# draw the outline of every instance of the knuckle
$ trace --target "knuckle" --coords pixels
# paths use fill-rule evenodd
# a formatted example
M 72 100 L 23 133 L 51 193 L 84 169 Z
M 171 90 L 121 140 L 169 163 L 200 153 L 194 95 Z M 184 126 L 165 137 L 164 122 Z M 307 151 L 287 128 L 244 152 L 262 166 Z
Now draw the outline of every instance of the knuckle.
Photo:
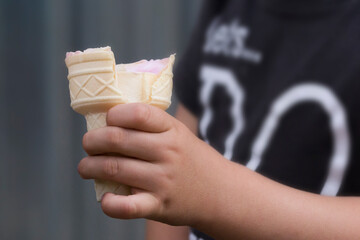
M 111 128 L 113 129 L 110 129 L 106 132 L 105 137 L 108 145 L 113 148 L 119 146 L 124 138 L 124 133 L 126 133 L 118 128 L 118 129 Z
M 124 204 L 123 205 L 121 211 L 121 213 L 124 219 L 128 219 L 133 218 L 138 215 L 137 212 L 138 212 L 136 206 L 133 202 L 129 201 Z
M 181 149 L 180 149 L 182 145 L 178 142 L 179 135 L 168 133 L 170 134 L 166 137 L 169 139 L 173 139 L 172 140 L 164 142 L 163 145 L 164 150 L 163 152 L 172 156 L 175 154 L 175 155 L 181 151 Z
M 151 110 L 149 105 L 143 104 L 136 104 L 134 107 L 133 111 L 134 115 L 134 120 L 136 123 L 143 124 L 147 122 L 150 118 L 151 114 Z
M 106 158 L 103 165 L 103 171 L 105 174 L 106 175 L 112 177 L 116 176 L 120 171 L 120 166 L 119 161 L 113 158 Z
M 161 189 L 161 191 L 164 195 L 169 189 L 173 189 L 172 183 L 174 179 L 174 175 L 176 175 L 172 172 L 164 169 L 159 169 L 156 174 L 157 177 L 154 183 L 159 188 L 157 189 Z
M 166 145 L 168 152 L 173 153 L 178 153 L 180 148 L 180 144 L 175 140 L 174 141 L 168 142 Z M 176 139 L 175 137 L 174 139 Z
M 175 174 L 171 171 L 163 171 L 162 175 L 164 180 L 164 185 L 169 188 L 166 189 L 170 189 L 172 188 L 168 186 L 171 185 L 172 181 L 173 182 Z
M 171 204 L 172 201 L 171 198 L 172 193 L 168 190 L 166 190 L 161 193 L 158 193 L 156 197 L 156 201 L 158 202 L 158 210 L 160 210 L 162 212 L 167 210 Z

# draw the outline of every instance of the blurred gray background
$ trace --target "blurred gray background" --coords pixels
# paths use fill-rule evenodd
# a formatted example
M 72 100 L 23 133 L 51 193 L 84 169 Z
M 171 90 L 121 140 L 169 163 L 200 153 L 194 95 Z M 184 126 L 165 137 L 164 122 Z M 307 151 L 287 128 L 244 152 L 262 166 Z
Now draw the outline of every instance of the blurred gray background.
M 23 239 L 87 239 L 144 239 L 144 220 L 136 220 L 126 221 L 111 219 L 104 215 L 95 199 L 92 181 L 83 181 L 77 173 L 77 164 L 85 154 L 81 146 L 82 136 L 85 131 L 85 119 L 71 110 L 68 89 L 67 71 L 64 63 L 65 51 L 104 46 L 112 46 L 118 63 L 132 62 L 145 58 L 163 58 L 175 52 L 180 56 L 183 51 L 198 12 L 200 0 L 5 0 L 0 0 L 0 240 Z

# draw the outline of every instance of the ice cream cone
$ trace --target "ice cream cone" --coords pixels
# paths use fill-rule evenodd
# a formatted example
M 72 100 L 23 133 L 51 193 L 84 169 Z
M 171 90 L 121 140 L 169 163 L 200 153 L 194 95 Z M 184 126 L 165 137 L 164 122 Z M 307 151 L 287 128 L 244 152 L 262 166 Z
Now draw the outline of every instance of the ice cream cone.
M 87 131 L 106 126 L 106 115 L 108 110 L 115 105 L 136 102 L 141 102 L 150 104 L 158 107 L 164 110 L 168 108 L 171 103 L 172 83 L 172 67 L 176 56 L 172 55 L 167 59 L 157 61 L 163 61 L 164 67 L 161 71 L 155 72 L 138 71 L 147 61 L 142 61 L 130 64 L 121 64 L 116 66 L 114 55 L 110 47 L 89 49 L 82 52 L 68 53 L 65 62 L 68 68 L 69 74 L 68 74 L 71 104 L 72 108 L 77 112 L 85 116 L 87 123 Z M 129 187 L 120 184 L 102 180 L 95 180 L 96 199 L 100 201 L 103 195 L 107 192 L 111 192 L 120 195 L 130 195 Z

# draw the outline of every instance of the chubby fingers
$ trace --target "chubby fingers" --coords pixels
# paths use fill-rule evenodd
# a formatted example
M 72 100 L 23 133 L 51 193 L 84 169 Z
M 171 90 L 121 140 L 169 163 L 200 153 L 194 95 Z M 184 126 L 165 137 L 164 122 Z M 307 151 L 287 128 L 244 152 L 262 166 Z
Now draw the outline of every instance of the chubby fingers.
M 157 133 L 164 132 L 170 129 L 173 123 L 173 118 L 168 114 L 164 111 L 156 107 L 147 104 L 139 103 L 131 103 L 127 104 L 121 104 L 114 107 L 109 110 L 107 114 L 107 126 L 117 126 L 125 128 L 135 129 L 148 132 Z
M 102 156 L 94 156 L 86 157 L 80 161 L 78 167 L 78 171 L 81 177 L 85 179 L 100 179 L 112 181 L 131 186 L 132 187 L 143 189 L 150 189 L 156 186 L 155 177 L 158 171 L 156 167 L 151 163 L 135 159 L 128 158 L 119 156 Z
M 110 126 L 93 130 L 86 133 L 83 138 L 83 147 L 86 152 L 90 155 L 95 155 L 111 153 L 115 153 L 132 157 L 138 158 L 149 161 L 157 157 L 153 155 L 157 153 L 153 151 L 158 145 L 160 140 L 156 133 L 155 134 L 117 127 Z

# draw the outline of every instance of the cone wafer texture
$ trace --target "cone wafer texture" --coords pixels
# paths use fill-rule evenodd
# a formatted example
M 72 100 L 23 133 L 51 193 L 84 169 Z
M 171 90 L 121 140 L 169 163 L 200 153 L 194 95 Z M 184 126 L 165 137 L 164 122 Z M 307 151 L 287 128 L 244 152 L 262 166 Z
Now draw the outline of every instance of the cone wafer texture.
M 144 60 L 130 64 L 122 64 L 116 65 L 114 55 L 110 47 L 88 49 L 83 52 L 79 51 L 72 53 L 67 53 L 65 61 L 69 72 L 68 77 L 71 102 L 71 107 L 77 112 L 85 116 L 87 123 L 87 131 L 106 126 L 106 114 L 109 109 L 118 104 L 123 104 L 135 102 L 147 103 L 165 110 L 171 105 L 172 85 L 172 79 L 173 75 L 172 70 L 175 59 L 175 55 L 171 55 L 168 59 L 146 61 Z M 130 194 L 129 188 L 117 183 L 101 180 L 95 180 L 95 188 L 97 200 L 100 201 L 102 197 L 106 192 L 110 192 L 121 195 L 126 195 Z

